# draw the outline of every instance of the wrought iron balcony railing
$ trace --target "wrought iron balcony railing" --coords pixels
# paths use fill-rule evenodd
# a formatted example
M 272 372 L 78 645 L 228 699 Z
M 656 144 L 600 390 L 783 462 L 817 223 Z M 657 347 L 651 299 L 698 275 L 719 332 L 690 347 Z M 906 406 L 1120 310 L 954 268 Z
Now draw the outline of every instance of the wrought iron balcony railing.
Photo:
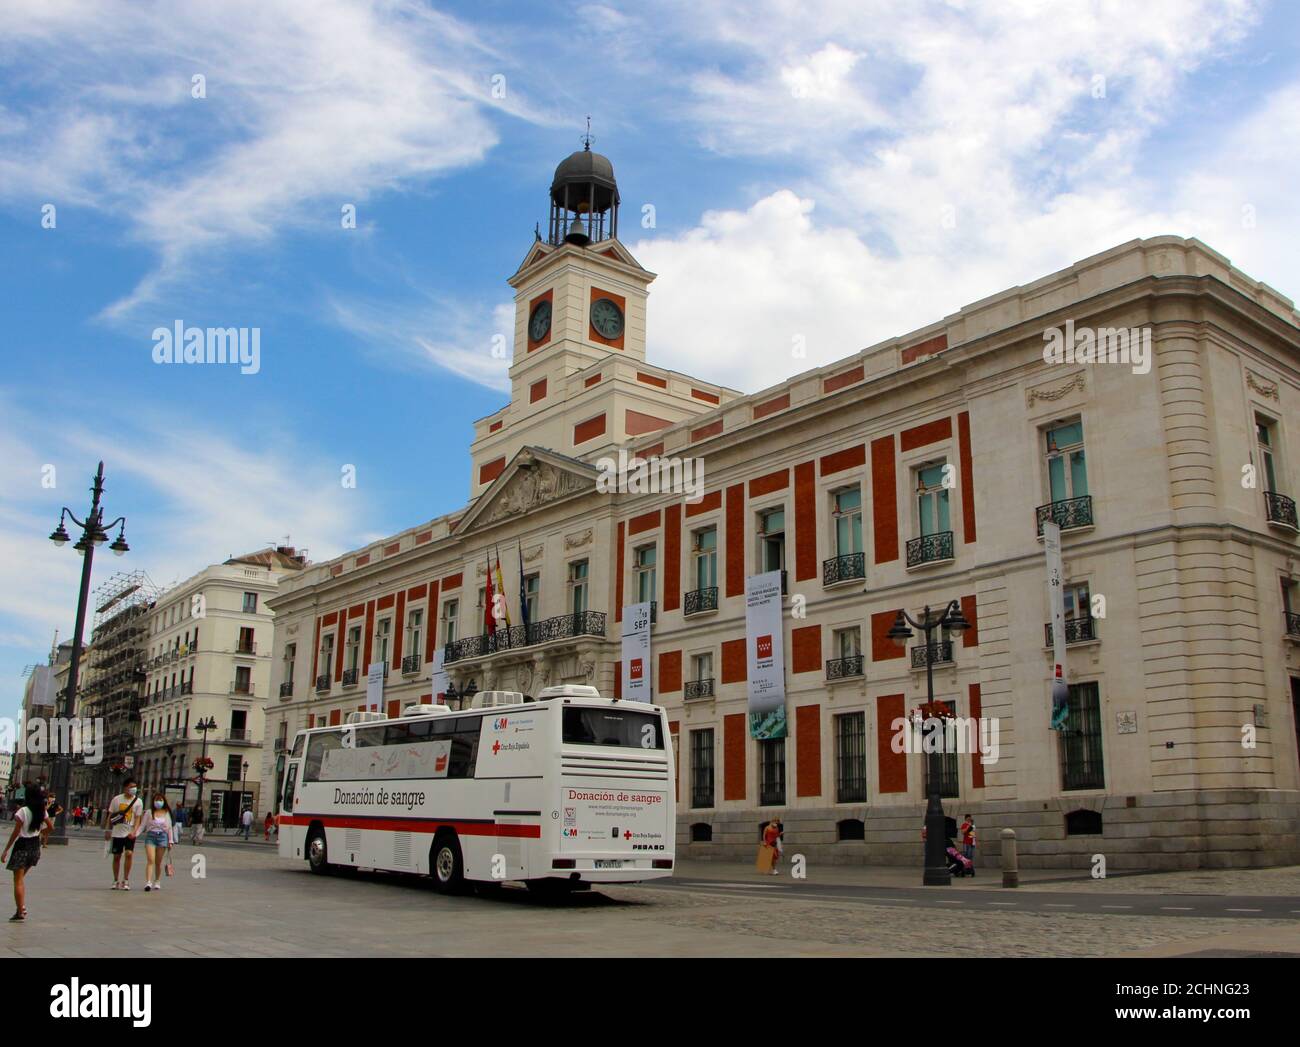
M 241 641 L 237 643 L 234 653 L 244 655 L 256 655 L 256 641 Z
M 714 586 L 707 588 L 694 590 L 686 593 L 684 601 L 684 615 L 689 616 L 709 611 L 716 611 L 718 607 L 718 587 Z
M 929 657 L 929 664 L 937 665 L 953 663 L 953 641 L 937 641 L 927 645 L 919 645 L 911 648 L 911 665 L 913 669 L 924 669 L 927 664 L 927 653 Z
M 401 670 L 403 674 L 410 674 L 419 672 L 422 663 L 420 654 L 404 655 L 402 662 Z
M 823 586 L 830 586 L 846 581 L 865 578 L 865 558 L 862 552 L 837 556 L 823 561 Z
M 522 625 L 499 629 L 493 634 L 466 637 L 446 645 L 444 649 L 444 664 L 469 658 L 480 658 L 505 651 L 529 647 L 558 640 L 588 636 L 593 637 L 605 637 L 606 613 L 587 611 L 553 617 L 529 624 L 526 630 Z
M 1300 613 L 1286 612 L 1285 617 L 1287 635 L 1293 637 L 1300 639 Z
M 293 680 L 281 682 L 279 689 L 279 696 L 283 698 L 292 696 L 294 687 Z
M 253 688 L 251 682 L 245 684 L 237 680 L 230 683 L 229 693 L 234 694 L 253 695 Z
M 1295 530 L 1300 530 L 1300 520 L 1298 520 L 1296 502 L 1292 499 L 1276 492 L 1265 492 L 1266 515 L 1268 522 L 1280 525 Z
M 1067 645 L 1087 642 L 1096 639 L 1094 624 L 1094 619 L 1090 617 L 1079 617 L 1065 620 L 1065 639 Z M 1054 638 L 1052 623 L 1045 623 L 1045 646 L 1049 647 L 1053 646 Z
M 948 561 L 954 558 L 953 532 L 945 531 L 910 539 L 906 545 L 906 566 L 910 568 L 924 564 Z
M 345 669 L 342 675 L 342 685 L 345 687 L 355 686 L 357 684 L 359 675 L 359 668 L 352 668 L 350 669 Z
M 317 675 L 315 682 L 315 690 L 318 692 L 325 692 L 330 690 L 330 677 L 328 673 Z
M 697 680 L 684 682 L 684 700 L 691 700 L 714 697 L 714 678 Z
M 832 680 L 859 677 L 863 675 L 864 658 L 861 654 L 838 659 L 828 660 L 826 664 L 826 677 L 828 681 Z
M 1041 537 L 1043 530 L 1043 523 L 1049 520 L 1056 522 L 1063 531 L 1090 526 L 1094 524 L 1092 501 L 1091 495 L 1056 501 L 1036 508 L 1037 534 Z
M 180 685 L 180 695 L 189 695 L 193 693 L 193 685 L 192 681 L 183 681 Z

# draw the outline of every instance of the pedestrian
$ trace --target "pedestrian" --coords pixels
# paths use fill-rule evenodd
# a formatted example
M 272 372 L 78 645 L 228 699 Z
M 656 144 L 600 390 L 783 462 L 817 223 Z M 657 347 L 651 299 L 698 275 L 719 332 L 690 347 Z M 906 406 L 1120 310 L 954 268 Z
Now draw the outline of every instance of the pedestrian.
M 203 811 L 200 804 L 197 802 L 190 812 L 189 819 L 189 823 L 191 826 L 191 843 L 197 846 L 203 842 L 205 832 Z
M 151 802 L 151 809 L 141 823 L 136 835 L 144 834 L 146 849 L 146 882 L 145 891 L 160 890 L 164 863 L 167 868 L 167 874 L 171 875 L 171 866 L 168 860 L 172 841 L 173 825 L 170 808 L 163 793 L 154 793 Z
M 182 833 L 186 823 L 187 809 L 183 806 L 179 806 L 173 813 L 173 828 L 172 839 L 173 845 L 179 844 Z
M 129 878 L 133 862 L 133 854 L 138 826 L 143 813 L 143 805 L 138 795 L 139 789 L 135 779 L 128 777 L 125 782 L 123 792 L 114 797 L 109 803 L 104 821 L 105 840 L 111 840 L 112 862 L 114 878 L 112 889 L 130 891 Z M 125 870 L 121 870 L 123 855 L 125 853 Z
M 245 841 L 249 840 L 254 817 L 251 807 L 245 807 L 241 815 L 241 821 L 242 831 Z
M 274 817 L 272 812 L 268 811 L 264 820 L 264 839 L 268 842 L 270 841 L 271 831 L 274 824 Z
M 774 816 L 766 826 L 763 833 L 763 854 L 767 861 L 769 866 L 767 870 L 772 875 L 779 875 L 777 864 L 780 852 L 779 848 L 781 835 L 780 824 Z
M 962 850 L 964 857 L 973 862 L 976 843 L 976 828 L 974 820 L 971 814 L 967 813 L 960 828 L 962 840 Z
M 25 880 L 27 872 L 38 863 L 49 832 L 53 827 L 53 820 L 47 815 L 45 791 L 37 786 L 26 789 L 24 804 L 16 809 L 13 830 L 0 858 L 13 873 L 13 890 L 16 908 L 10 922 L 26 921 L 28 913 L 25 903 L 26 891 Z

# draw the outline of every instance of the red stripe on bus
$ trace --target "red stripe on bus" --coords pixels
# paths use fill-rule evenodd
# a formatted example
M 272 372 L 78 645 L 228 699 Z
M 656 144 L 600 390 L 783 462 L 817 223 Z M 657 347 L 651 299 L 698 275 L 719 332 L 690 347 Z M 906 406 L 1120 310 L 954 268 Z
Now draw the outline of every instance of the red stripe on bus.
M 357 816 L 312 815 L 293 815 L 281 814 L 280 825 L 308 825 L 315 820 L 327 827 L 432 833 L 443 827 L 453 828 L 459 835 L 534 838 L 541 838 L 541 825 L 515 825 L 490 822 L 467 822 L 451 820 Z

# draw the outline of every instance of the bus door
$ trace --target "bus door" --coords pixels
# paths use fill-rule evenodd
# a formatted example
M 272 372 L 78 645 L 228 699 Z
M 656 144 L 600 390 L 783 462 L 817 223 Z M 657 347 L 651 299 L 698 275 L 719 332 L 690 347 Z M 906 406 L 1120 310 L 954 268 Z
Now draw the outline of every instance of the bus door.
M 294 758 L 287 762 L 280 801 L 279 818 L 289 817 L 295 813 L 295 805 L 298 799 L 296 791 L 301 770 L 301 758 Z M 301 857 L 301 833 L 294 831 L 295 827 L 291 824 L 277 829 L 279 853 L 284 857 Z M 281 825 L 278 818 L 277 825 Z

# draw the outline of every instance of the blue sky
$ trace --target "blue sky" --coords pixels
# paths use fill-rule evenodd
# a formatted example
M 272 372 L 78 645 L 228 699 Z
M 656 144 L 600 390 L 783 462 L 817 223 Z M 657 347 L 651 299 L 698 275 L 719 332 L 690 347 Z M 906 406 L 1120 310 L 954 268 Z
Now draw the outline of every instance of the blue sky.
M 213 3 L 9 2 L 0 29 L 0 276 L 5 312 L 0 422 L 0 715 L 17 711 L 24 665 L 43 659 L 54 629 L 70 636 L 80 560 L 46 541 L 63 503 L 82 512 L 96 460 L 106 459 L 109 515 L 127 514 L 131 556 L 97 563 L 96 585 L 118 568 L 141 567 L 161 586 L 286 534 L 318 561 L 464 504 L 471 422 L 505 402 L 505 364 L 489 354 L 494 334 L 511 335 L 508 278 L 544 217 L 549 179 L 592 115 L 595 147 L 613 160 L 622 192 L 624 241 L 658 278 L 651 290 L 649 349 L 654 362 L 749 391 L 938 319 L 973 301 L 1139 235 L 1198 235 L 1247 272 L 1295 298 L 1300 175 L 1298 5 L 1209 0 L 1096 3 L 804 3 L 569 5 L 243 0 Z M 261 371 L 153 364 L 151 331 L 175 324 L 261 328 Z M 341 228 L 342 205 L 356 205 L 357 229 Z M 345 464 L 357 467 L 356 489 L 338 483 Z M 45 464 L 56 466 L 56 488 L 41 487 Z M 44 205 L 55 205 L 56 227 L 41 228 Z M 806 360 L 790 356 L 796 336 L 807 344 Z

